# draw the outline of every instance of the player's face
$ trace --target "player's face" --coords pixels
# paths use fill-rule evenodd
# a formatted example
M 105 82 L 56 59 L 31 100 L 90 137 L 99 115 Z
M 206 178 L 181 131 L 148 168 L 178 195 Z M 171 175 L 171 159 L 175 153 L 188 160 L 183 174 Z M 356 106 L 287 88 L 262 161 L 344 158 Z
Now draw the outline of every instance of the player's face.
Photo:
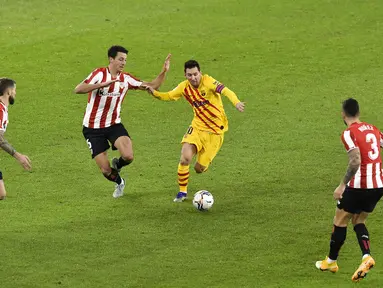
M 116 71 L 121 72 L 123 71 L 126 64 L 127 56 L 127 54 L 126 53 L 118 52 L 115 58 L 110 57 L 109 60 L 110 60 L 110 64 Z
M 16 94 L 16 86 L 13 87 L 8 89 L 8 92 L 7 92 L 9 96 L 9 104 L 12 105 L 13 105 L 15 100 Z
M 185 74 L 185 76 L 189 82 L 190 82 L 192 86 L 197 88 L 199 86 L 202 76 L 201 72 L 199 71 L 197 67 L 192 67 L 194 68 L 186 69 Z

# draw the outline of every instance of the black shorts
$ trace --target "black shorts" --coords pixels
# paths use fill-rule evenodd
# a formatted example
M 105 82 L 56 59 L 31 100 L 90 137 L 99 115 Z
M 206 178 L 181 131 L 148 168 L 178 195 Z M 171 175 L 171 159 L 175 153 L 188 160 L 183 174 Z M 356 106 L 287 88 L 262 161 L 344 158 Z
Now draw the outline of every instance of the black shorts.
M 126 136 L 130 137 L 128 132 L 123 125 L 124 124 L 119 123 L 106 128 L 102 128 L 96 129 L 91 128 L 83 127 L 83 134 L 85 138 L 89 148 L 92 154 L 92 158 L 105 151 L 110 148 L 109 142 L 110 144 L 111 142 L 113 151 L 118 149 L 113 145 L 117 139 L 122 136 Z
M 363 212 L 371 213 L 374 209 L 376 205 L 383 195 L 383 188 L 367 189 L 358 189 L 354 188 L 346 187 L 341 200 L 338 201 L 337 207 L 347 212 L 355 214 L 359 214 Z

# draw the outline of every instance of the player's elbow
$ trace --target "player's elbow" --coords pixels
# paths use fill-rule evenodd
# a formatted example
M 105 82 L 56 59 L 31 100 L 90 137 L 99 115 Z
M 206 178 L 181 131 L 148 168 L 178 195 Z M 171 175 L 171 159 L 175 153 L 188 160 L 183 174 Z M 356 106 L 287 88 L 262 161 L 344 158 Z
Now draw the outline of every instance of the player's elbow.
M 80 85 L 77 85 L 73 91 L 73 93 L 78 94 L 83 94 L 87 92 L 82 85 L 83 84 L 78 84 Z
M 81 91 L 77 85 L 73 91 L 74 94 L 80 94 L 80 90 Z
M 73 91 L 74 94 L 81 94 L 82 92 L 80 88 L 76 87 Z

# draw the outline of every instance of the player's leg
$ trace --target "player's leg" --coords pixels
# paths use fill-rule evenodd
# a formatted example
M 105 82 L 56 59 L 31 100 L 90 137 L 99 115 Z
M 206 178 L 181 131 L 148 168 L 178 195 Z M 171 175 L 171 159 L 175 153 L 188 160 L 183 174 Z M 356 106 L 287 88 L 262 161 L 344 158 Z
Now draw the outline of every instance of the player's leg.
M 113 167 L 120 171 L 123 167 L 127 166 L 132 163 L 134 158 L 133 153 L 133 147 L 131 139 L 127 136 L 121 136 L 114 142 L 114 146 L 119 150 L 120 156 L 118 159 L 116 158 L 113 159 L 112 162 Z
M 316 262 L 316 267 L 323 271 L 329 271 L 334 273 L 338 271 L 337 259 L 341 248 L 346 238 L 347 230 L 347 225 L 351 218 L 352 218 L 352 214 L 344 210 L 337 207 L 336 210 L 333 224 L 333 228 L 331 236 L 329 254 L 324 260 Z
M 112 197 L 117 198 L 123 196 L 123 190 L 125 185 L 124 181 L 120 176 L 118 171 L 110 166 L 106 150 L 94 157 L 96 163 L 100 169 L 105 178 L 109 180 L 110 181 L 117 183 L 116 184 L 115 190 Z
M 105 134 L 105 129 L 92 129 L 84 127 L 83 130 L 83 134 L 86 141 L 91 152 L 93 158 L 100 169 L 105 178 L 111 181 L 116 183 L 115 190 L 113 194 L 114 198 L 117 195 L 122 196 L 123 192 L 124 182 L 119 175 L 118 171 L 110 166 L 106 151 L 110 148 L 107 138 Z M 122 188 L 122 193 L 120 191 Z
M 356 234 L 360 248 L 362 252 L 362 262 L 354 273 L 352 277 L 352 282 L 358 282 L 366 276 L 370 269 L 374 267 L 375 261 L 370 254 L 371 254 L 370 249 L 370 242 L 369 233 L 365 224 L 367 218 L 370 213 L 362 212 L 353 216 L 352 222 L 354 226 L 354 230 Z
M 131 139 L 128 132 L 122 124 L 117 124 L 110 127 L 108 137 L 109 141 L 113 144 L 112 149 L 114 150 L 118 149 L 120 156 L 121 157 L 112 159 L 112 166 L 119 171 L 124 167 L 132 163 L 134 158 L 133 151 L 133 147 Z
M 220 135 L 212 134 L 207 132 L 203 132 L 202 141 L 203 149 L 198 154 L 198 156 L 197 161 L 194 168 L 197 173 L 201 173 L 206 172 L 210 164 L 213 160 L 219 151 L 223 143 L 224 135 Z
M 5 200 L 6 198 L 6 192 L 4 183 L 2 175 L 2 173 L 0 170 L 0 200 Z
M 354 230 L 356 234 L 362 253 L 362 257 L 364 258 L 370 255 L 370 246 L 369 233 L 365 224 L 368 217 L 369 213 L 365 212 L 361 212 L 360 214 L 355 214 L 352 219 L 352 223 L 354 227 Z
M 353 216 L 352 222 L 354 226 L 354 230 L 356 234 L 360 248 L 362 252 L 362 261 L 352 277 L 352 281 L 358 282 L 366 276 L 370 269 L 374 267 L 375 261 L 371 255 L 370 248 L 370 238 L 369 233 L 366 226 L 366 221 L 369 215 L 374 209 L 376 205 L 381 198 L 383 194 L 383 189 L 370 189 L 360 192 L 363 198 L 362 204 L 363 202 L 362 212 Z
M 194 156 L 197 152 L 197 148 L 195 144 L 184 142 L 182 145 L 180 160 L 178 165 L 177 174 L 178 181 L 179 187 L 179 191 L 175 199 L 174 198 L 174 202 L 181 202 L 185 200 L 187 196 L 187 188 L 189 179 L 190 171 L 190 164 Z
M 100 169 L 105 178 L 109 180 L 110 181 L 115 182 L 119 185 L 121 183 L 121 179 L 118 174 L 117 170 L 111 167 L 108 158 L 107 152 L 105 151 L 95 156 L 94 159 L 96 163 Z
M 179 187 L 179 191 L 174 200 L 174 202 L 181 202 L 185 200 L 187 196 L 187 190 L 189 179 L 190 173 L 190 164 L 195 154 L 200 151 L 202 147 L 200 137 L 200 131 L 189 126 L 181 142 L 182 146 L 180 160 L 178 165 L 177 174 L 178 181 Z
M 316 267 L 323 271 L 330 271 L 334 273 L 338 271 L 337 259 L 340 250 L 346 238 L 347 230 L 347 225 L 350 220 L 354 214 L 359 212 L 359 207 L 358 196 L 352 188 L 346 187 L 341 200 L 338 201 L 333 224 L 333 230 L 331 235 L 330 246 L 330 250 L 328 256 L 325 260 L 316 262 Z

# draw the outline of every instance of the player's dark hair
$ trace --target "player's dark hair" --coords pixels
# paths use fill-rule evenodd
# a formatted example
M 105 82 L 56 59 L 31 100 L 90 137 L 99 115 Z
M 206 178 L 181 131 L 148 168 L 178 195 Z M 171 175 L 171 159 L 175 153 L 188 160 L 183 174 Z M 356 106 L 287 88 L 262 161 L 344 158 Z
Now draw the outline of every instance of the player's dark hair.
M 115 46 L 110 47 L 108 50 L 108 57 L 112 57 L 114 59 L 117 55 L 118 51 L 119 52 L 123 53 L 128 54 L 128 50 L 125 48 L 124 47 L 115 45 Z
M 7 89 L 10 88 L 14 87 L 16 83 L 17 82 L 9 78 L 0 78 L 0 96 L 2 96 Z
M 184 72 L 186 72 L 186 69 L 190 69 L 196 67 L 197 67 L 198 71 L 200 71 L 200 67 L 198 62 L 194 60 L 190 60 L 186 62 L 185 61 L 184 68 Z
M 359 113 L 359 106 L 358 101 L 352 98 L 347 98 L 349 99 L 344 100 L 342 104 L 342 107 L 345 114 L 349 117 L 354 117 L 358 115 Z

